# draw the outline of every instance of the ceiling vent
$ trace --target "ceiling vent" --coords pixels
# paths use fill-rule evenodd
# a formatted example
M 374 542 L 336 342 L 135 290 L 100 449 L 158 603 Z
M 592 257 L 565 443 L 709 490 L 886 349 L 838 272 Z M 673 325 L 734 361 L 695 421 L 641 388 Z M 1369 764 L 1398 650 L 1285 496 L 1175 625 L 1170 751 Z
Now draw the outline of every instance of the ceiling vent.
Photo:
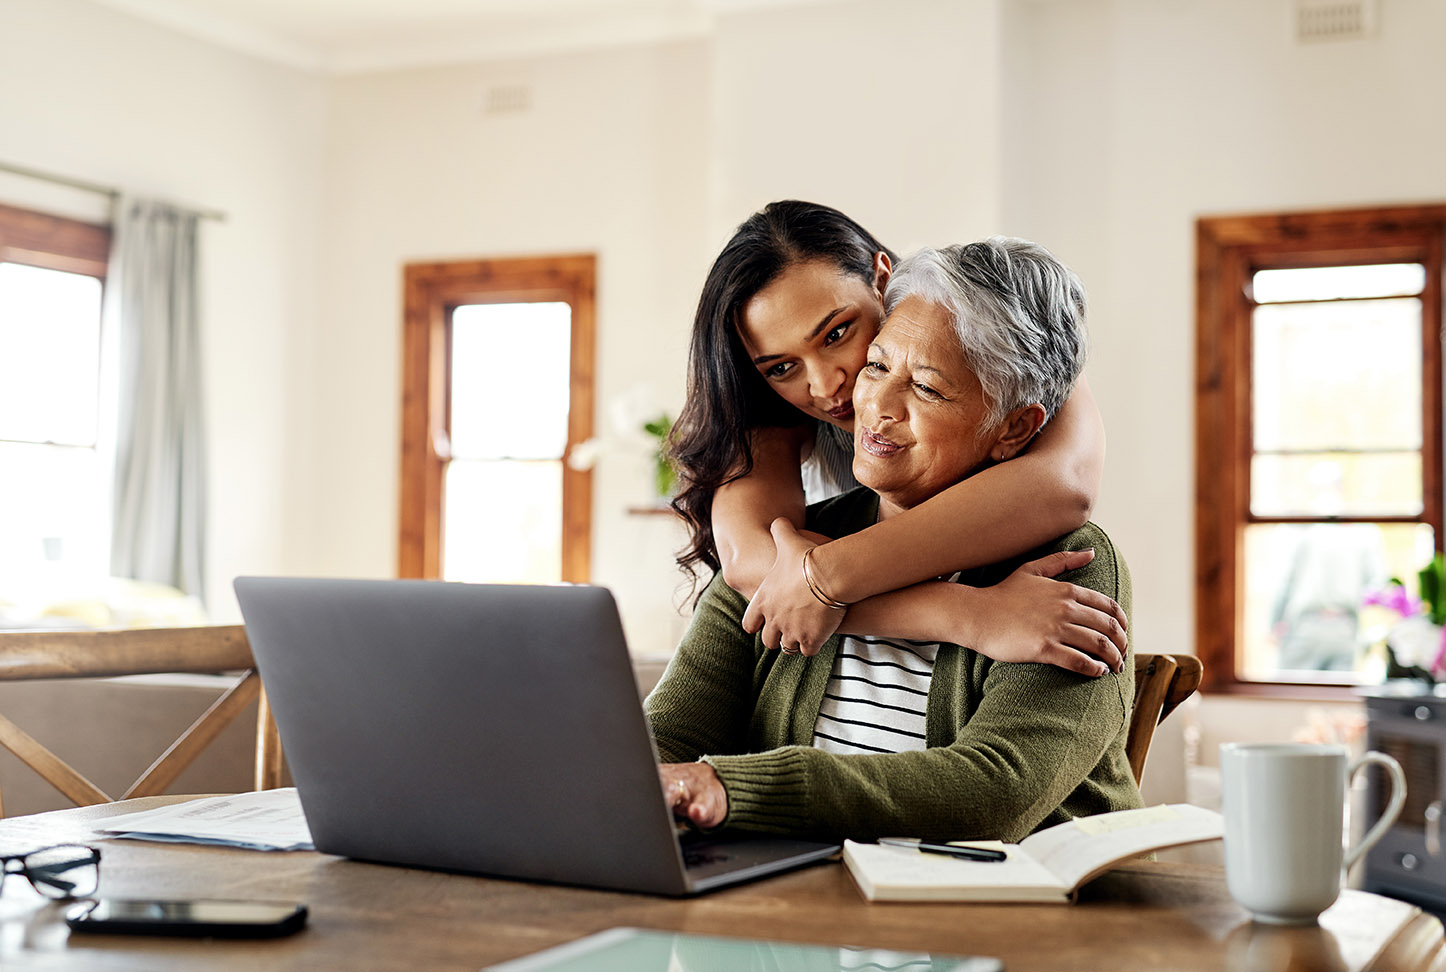
M 1362 39 L 1375 33 L 1377 18 L 1377 0 L 1295 0 L 1294 9 L 1295 37 L 1298 41 L 1307 42 Z
M 530 86 L 525 84 L 506 84 L 491 86 L 485 93 L 483 110 L 486 115 L 513 115 L 527 112 L 531 108 L 532 92 Z

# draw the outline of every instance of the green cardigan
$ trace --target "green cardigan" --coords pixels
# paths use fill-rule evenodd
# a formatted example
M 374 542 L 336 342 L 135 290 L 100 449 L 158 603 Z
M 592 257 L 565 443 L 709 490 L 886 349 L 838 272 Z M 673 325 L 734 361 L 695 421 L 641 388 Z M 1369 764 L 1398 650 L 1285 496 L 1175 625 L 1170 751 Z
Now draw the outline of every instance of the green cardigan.
M 1088 678 L 1045 664 L 998 663 L 967 648 L 945 644 L 938 653 L 926 706 L 926 750 L 893 754 L 835 755 L 812 748 L 814 727 L 840 640 L 836 635 L 812 658 L 770 650 L 740 628 L 747 599 L 724 584 L 719 574 L 703 593 L 688 631 L 661 680 L 645 703 L 662 762 L 706 761 L 714 767 L 729 796 L 725 826 L 772 833 L 872 839 L 885 835 L 1016 841 L 1037 830 L 1076 817 L 1143 805 L 1124 751 L 1133 694 L 1133 662 L 1127 656 L 1122 673 Z M 1132 593 L 1127 567 L 1109 538 L 1093 523 L 1017 560 L 966 572 L 959 581 L 981 587 L 999 582 L 1020 564 L 1059 550 L 1095 549 L 1092 563 L 1061 578 L 1108 594 L 1129 614 Z M 809 509 L 809 528 L 833 537 L 853 532 L 876 521 L 877 496 L 860 488 Z

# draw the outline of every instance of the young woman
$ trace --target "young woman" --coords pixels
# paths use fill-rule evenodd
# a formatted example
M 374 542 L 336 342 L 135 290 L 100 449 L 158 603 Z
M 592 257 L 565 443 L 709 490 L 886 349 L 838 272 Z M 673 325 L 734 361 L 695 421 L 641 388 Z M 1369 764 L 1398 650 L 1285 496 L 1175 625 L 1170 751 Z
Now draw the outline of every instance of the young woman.
M 960 631 L 987 629 L 991 636 L 969 646 L 997 660 L 1046 662 L 1095 676 L 1123 665 L 1125 613 L 1094 593 L 1050 578 L 1089 562 L 1087 551 L 1049 557 L 991 590 L 991 623 L 966 626 L 945 586 L 922 583 L 961 570 L 1021 555 L 1086 523 L 1103 466 L 1104 436 L 1097 410 L 1083 381 L 1022 457 L 972 476 L 908 512 L 837 540 L 802 533 L 805 505 L 853 487 L 853 386 L 884 315 L 883 296 L 896 256 L 857 223 L 831 207 L 797 201 L 772 203 L 743 223 L 715 261 L 701 295 L 692 334 L 687 401 L 673 430 L 670 452 L 682 485 L 673 507 L 686 519 L 692 536 L 678 563 L 696 576 L 700 567 L 722 572 L 727 583 L 751 599 L 745 629 L 762 632 L 766 646 L 812 655 L 842 623 L 853 633 L 957 641 Z

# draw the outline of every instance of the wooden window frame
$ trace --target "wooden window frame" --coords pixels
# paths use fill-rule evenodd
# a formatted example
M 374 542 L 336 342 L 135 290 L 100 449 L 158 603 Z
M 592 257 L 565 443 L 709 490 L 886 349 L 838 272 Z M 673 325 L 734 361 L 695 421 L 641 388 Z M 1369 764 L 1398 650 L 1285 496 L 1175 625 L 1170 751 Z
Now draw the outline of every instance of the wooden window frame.
M 0 261 L 44 269 L 84 275 L 100 280 L 103 302 L 113 236 L 111 227 L 0 203 Z M 55 448 L 84 449 L 100 455 L 100 433 L 97 427 L 89 444 L 50 444 Z M 102 352 L 105 347 L 104 318 L 96 322 L 99 327 Z M 106 550 L 110 550 L 110 539 L 107 535 L 104 540 Z M 98 371 L 96 381 L 102 380 Z
M 87 275 L 101 279 L 103 287 L 106 278 L 112 235 L 109 227 L 7 205 L 0 204 L 0 261 Z
M 1204 665 L 1203 691 L 1327 699 L 1355 697 L 1351 685 L 1243 680 L 1237 674 L 1238 649 L 1242 641 L 1243 533 L 1249 521 L 1249 467 L 1251 452 L 1251 302 L 1246 286 L 1256 268 L 1360 264 L 1401 261 L 1424 262 L 1429 270 L 1423 295 L 1423 513 L 1421 517 L 1373 517 L 1378 521 L 1426 522 L 1433 527 L 1438 551 L 1442 546 L 1442 260 L 1446 228 L 1446 204 L 1200 218 L 1196 228 L 1197 301 L 1196 418 L 1196 650 Z
M 561 301 L 572 307 L 568 450 L 592 436 L 594 416 L 595 320 L 595 257 L 591 254 L 410 264 L 404 266 L 403 387 L 398 576 L 406 578 L 439 578 L 442 566 L 442 521 L 450 394 L 450 315 L 456 307 L 472 304 Z M 589 581 L 592 489 L 590 471 L 573 469 L 564 461 L 562 488 L 562 581 L 582 583 Z

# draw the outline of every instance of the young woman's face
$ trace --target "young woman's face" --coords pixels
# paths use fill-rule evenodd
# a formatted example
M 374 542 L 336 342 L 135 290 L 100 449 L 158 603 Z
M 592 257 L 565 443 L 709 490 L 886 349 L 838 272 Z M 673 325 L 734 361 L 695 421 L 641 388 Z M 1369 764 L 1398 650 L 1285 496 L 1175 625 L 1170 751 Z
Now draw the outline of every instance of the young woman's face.
M 745 305 L 739 323 L 740 338 L 754 367 L 781 397 L 809 416 L 852 431 L 854 423 L 853 388 L 883 317 L 883 292 L 890 268 L 887 257 L 880 253 L 872 283 L 843 272 L 826 259 L 793 264 Z

